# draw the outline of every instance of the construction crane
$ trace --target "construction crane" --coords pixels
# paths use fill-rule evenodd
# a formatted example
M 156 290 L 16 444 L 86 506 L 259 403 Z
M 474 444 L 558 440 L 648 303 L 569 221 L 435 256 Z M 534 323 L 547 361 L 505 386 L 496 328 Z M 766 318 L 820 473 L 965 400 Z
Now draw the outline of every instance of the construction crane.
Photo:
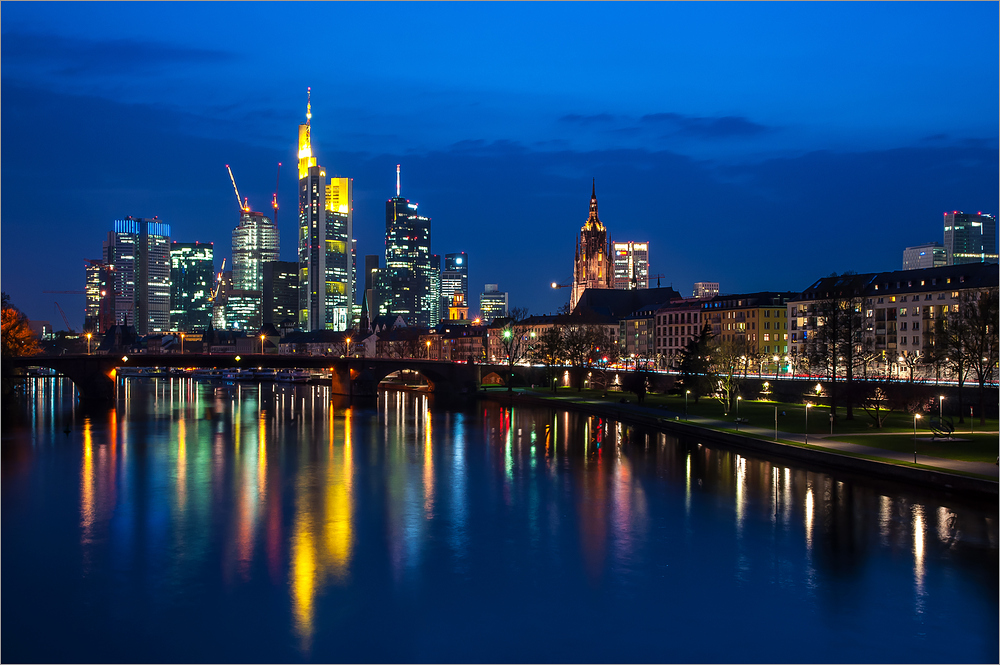
M 214 290 L 212 293 L 211 299 L 214 304 L 218 296 L 221 286 L 222 282 L 222 278 L 225 268 L 226 259 L 224 257 L 221 269 L 216 278 L 216 285 Z
M 250 209 L 248 205 L 248 200 L 241 197 L 232 172 L 230 167 L 227 163 L 226 167 L 231 179 L 237 199 L 238 205 L 243 212 L 248 212 Z
M 279 161 L 277 171 L 275 191 L 274 192 L 272 201 L 273 211 L 273 222 L 276 228 L 277 226 L 277 215 L 279 206 L 277 200 L 277 193 L 279 188 L 280 178 L 280 169 L 282 164 Z
M 66 327 L 67 332 L 71 333 L 75 332 L 69 323 L 68 319 L 65 314 L 58 302 L 54 302 L 55 306 L 62 318 Z
M 86 291 L 72 290 L 43 290 L 43 293 L 50 294 L 61 294 L 82 295 L 86 295 Z

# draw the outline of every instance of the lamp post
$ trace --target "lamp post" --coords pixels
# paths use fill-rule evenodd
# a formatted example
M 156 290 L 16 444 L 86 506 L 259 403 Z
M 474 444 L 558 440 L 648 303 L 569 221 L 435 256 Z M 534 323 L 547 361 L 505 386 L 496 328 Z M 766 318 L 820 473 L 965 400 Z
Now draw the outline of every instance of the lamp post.
M 91 353 L 91 343 L 92 333 L 88 332 L 86 335 L 88 343 L 88 355 L 92 354 Z
M 262 356 L 264 353 L 264 347 L 266 335 L 262 333 L 259 337 L 261 341 L 261 350 Z
M 429 361 L 430 357 L 430 351 L 431 341 L 427 339 L 426 344 L 427 354 L 427 358 Z
M 691 391 L 686 389 L 685 394 L 685 420 L 688 420 L 688 395 L 689 395 Z
M 939 423 L 943 424 L 943 400 L 946 398 L 942 395 L 940 396 L 939 397 Z
M 185 333 L 181 332 L 183 333 L 180 333 L 181 343 L 181 350 L 182 356 L 184 353 L 184 345 Z
M 917 444 L 916 431 L 916 425 L 917 421 L 922 415 L 914 413 L 914 419 L 913 423 L 914 431 L 913 443 L 914 447 L 914 464 L 918 463 L 917 462 L 917 455 L 916 448 Z
M 739 431 L 739 426 L 740 422 L 739 417 L 739 404 L 741 400 L 741 396 L 736 396 L 736 430 Z
M 775 379 L 777 380 L 780 369 L 780 365 L 779 361 L 780 359 L 778 355 L 774 355 L 773 360 L 775 364 Z
M 808 418 L 809 408 L 814 405 L 810 403 L 806 403 L 805 412 L 805 443 L 808 444 Z
M 352 354 L 351 349 L 351 339 L 352 338 L 349 337 L 345 338 L 345 355 L 350 358 Z

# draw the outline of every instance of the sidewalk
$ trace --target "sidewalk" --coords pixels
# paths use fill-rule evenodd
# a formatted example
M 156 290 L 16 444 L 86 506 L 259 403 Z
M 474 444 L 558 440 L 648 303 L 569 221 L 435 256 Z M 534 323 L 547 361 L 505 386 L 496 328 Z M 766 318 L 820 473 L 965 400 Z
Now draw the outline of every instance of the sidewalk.
M 548 393 L 517 389 L 516 393 L 543 399 L 554 404 L 565 403 L 590 404 L 647 417 L 688 423 L 715 430 L 736 431 L 770 441 L 775 441 L 775 429 L 746 424 L 737 425 L 734 421 L 725 421 L 692 415 L 685 420 L 683 414 L 660 408 L 647 407 L 630 403 L 618 403 L 563 394 L 555 395 Z M 890 462 L 913 464 L 913 454 L 851 443 L 837 440 L 836 436 L 811 434 L 808 438 L 808 445 L 833 451 L 876 458 Z M 975 474 L 996 480 L 1000 475 L 1000 467 L 992 463 L 963 461 L 920 455 L 918 449 L 917 464 L 938 469 L 942 471 Z M 807 443 L 804 434 L 786 432 L 778 430 L 778 442 Z

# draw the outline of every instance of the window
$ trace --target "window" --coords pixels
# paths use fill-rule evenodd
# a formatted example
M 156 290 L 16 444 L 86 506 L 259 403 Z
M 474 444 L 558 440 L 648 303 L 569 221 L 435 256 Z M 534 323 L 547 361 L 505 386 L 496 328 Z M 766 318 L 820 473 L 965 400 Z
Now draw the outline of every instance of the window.
M 919 346 L 920 342 L 919 341 L 919 336 L 914 336 L 912 339 L 912 344 L 915 346 Z
M 919 325 L 920 325 L 919 321 L 915 321 L 912 326 L 912 330 L 917 331 L 915 330 L 919 330 Z
M 924 299 L 926 300 L 930 300 L 932 299 L 932 295 L 930 294 L 925 294 Z
M 766 317 L 764 318 L 769 318 L 770 316 L 770 310 L 765 310 L 764 316 Z
M 771 322 L 768 321 L 764 322 L 764 329 L 770 329 L 770 323 Z
M 907 296 L 902 296 L 900 300 L 902 302 L 906 302 L 907 300 Z
M 766 333 L 763 336 L 763 341 L 767 342 L 770 341 L 770 335 Z
M 958 299 L 959 295 L 959 292 L 955 291 L 951 293 L 951 297 L 954 299 Z
M 905 345 L 907 344 L 907 338 L 906 336 L 902 336 L 901 338 L 900 336 L 900 344 Z
M 905 321 L 900 324 L 900 330 L 902 331 L 906 331 L 907 329 L 907 321 L 906 323 Z
M 899 315 L 902 316 L 906 316 L 907 314 L 907 308 L 900 308 L 899 311 Z
M 896 302 L 897 300 L 895 296 L 891 296 L 889 300 L 891 302 Z

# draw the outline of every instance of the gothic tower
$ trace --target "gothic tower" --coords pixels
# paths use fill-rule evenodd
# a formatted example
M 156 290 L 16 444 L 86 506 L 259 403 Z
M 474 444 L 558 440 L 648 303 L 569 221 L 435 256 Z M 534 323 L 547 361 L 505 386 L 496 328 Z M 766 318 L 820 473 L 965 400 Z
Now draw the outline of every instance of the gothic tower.
M 598 207 L 595 181 L 592 185 L 592 193 L 589 216 L 582 228 L 577 242 L 574 269 L 574 278 L 570 303 L 570 310 L 572 311 L 586 289 L 612 289 L 614 276 L 612 263 L 611 246 L 606 229 L 598 217 Z

